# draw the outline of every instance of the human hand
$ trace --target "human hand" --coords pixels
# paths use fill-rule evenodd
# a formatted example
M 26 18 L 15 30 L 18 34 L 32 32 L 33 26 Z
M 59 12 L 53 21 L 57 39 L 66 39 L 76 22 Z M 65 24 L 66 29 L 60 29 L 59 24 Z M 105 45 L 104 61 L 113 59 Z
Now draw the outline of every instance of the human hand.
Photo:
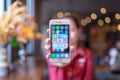
M 69 60 L 71 60 L 76 56 L 74 54 L 76 50 L 76 46 L 72 44 L 70 44 L 70 49 L 71 59 Z M 45 49 L 49 52 L 50 52 L 51 49 L 50 44 L 51 41 L 50 38 L 46 38 L 45 43 L 46 41 Z M 59 67 L 63 67 L 69 64 L 70 63 L 51 63 L 51 64 Z M 48 53 L 46 56 L 46 57 L 49 61 L 50 57 L 50 53 Z M 47 29 L 47 31 L 50 35 L 50 29 Z

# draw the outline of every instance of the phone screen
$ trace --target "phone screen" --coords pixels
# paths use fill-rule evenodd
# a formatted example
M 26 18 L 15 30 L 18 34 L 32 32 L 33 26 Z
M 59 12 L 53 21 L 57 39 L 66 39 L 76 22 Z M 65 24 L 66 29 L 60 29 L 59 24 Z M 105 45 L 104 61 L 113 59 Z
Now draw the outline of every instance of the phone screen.
M 51 37 L 51 58 L 69 58 L 70 57 L 69 52 L 70 54 L 69 50 L 70 52 L 69 47 L 69 36 L 70 38 L 69 34 L 70 36 L 69 29 L 69 24 L 64 24 L 66 25 L 61 24 L 63 25 L 59 24 L 61 25 L 51 25 L 50 29 L 51 27 L 51 35 L 50 33 Z

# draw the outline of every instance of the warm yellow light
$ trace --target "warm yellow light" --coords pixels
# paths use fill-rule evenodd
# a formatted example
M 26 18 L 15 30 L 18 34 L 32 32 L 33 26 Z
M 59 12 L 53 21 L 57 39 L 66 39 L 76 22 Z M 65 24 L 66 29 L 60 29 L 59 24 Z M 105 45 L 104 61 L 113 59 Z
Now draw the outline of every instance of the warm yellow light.
M 106 14 L 106 12 L 107 12 L 105 8 L 101 8 L 100 11 L 102 14 Z
M 96 20 L 97 19 L 97 15 L 94 13 L 91 14 L 91 19 Z
M 70 16 L 72 14 L 69 12 L 65 12 L 64 15 L 66 16 Z
M 86 26 L 87 24 L 86 20 L 82 19 L 84 20 L 81 20 L 81 24 L 82 26 Z
M 120 32 L 120 23 L 117 27 L 117 28 Z
M 116 13 L 115 16 L 116 19 L 120 19 L 120 14 L 118 13 Z
M 106 17 L 105 20 L 106 23 L 110 23 L 111 21 L 110 17 Z
M 85 20 L 88 22 L 86 23 L 91 23 L 91 18 L 90 17 L 86 17 Z
M 64 12 L 58 12 L 57 15 L 58 18 L 62 18 L 64 14 L 62 13 Z
M 103 20 L 101 18 L 100 20 L 99 18 L 98 23 L 99 26 L 103 26 L 104 24 Z

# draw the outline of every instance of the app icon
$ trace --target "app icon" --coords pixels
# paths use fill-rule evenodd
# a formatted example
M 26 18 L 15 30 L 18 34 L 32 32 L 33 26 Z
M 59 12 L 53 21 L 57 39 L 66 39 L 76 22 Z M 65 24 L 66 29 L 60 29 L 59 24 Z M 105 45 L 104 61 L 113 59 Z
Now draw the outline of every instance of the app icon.
M 52 33 L 54 34 L 55 32 L 53 29 Z
M 61 26 L 61 29 L 64 29 L 64 26 Z
M 64 50 L 63 46 L 61 49 L 61 52 L 65 51 Z
M 51 56 L 52 58 L 56 58 L 56 54 L 54 53 L 52 53 Z
M 67 39 L 63 39 L 63 43 L 67 43 L 68 42 Z
M 52 41 L 53 44 L 57 42 L 56 38 L 55 40 L 54 38 Z
M 66 29 L 70 28 L 66 25 L 65 28 Z
M 64 58 L 64 54 L 60 54 L 62 55 L 59 57 Z
M 57 38 L 57 34 L 53 34 L 53 39 L 56 39 Z
M 60 54 L 56 54 L 56 58 L 60 58 Z
M 58 38 L 62 38 L 61 37 L 60 35 L 62 34 L 58 34 Z
M 56 48 L 56 52 L 60 52 L 60 49 L 58 48 Z
M 57 48 L 61 49 L 60 50 L 61 52 L 62 45 L 60 44 L 58 44 Z
M 56 30 L 60 30 L 60 26 L 58 24 L 56 27 Z
M 66 34 L 70 32 L 66 30 L 65 31 Z
M 64 41 L 62 39 L 58 39 L 57 41 L 58 43 L 62 43 Z
M 66 34 L 63 35 L 64 38 L 68 38 L 68 35 Z
M 56 27 L 52 25 L 51 27 L 53 31 L 55 28 Z
M 60 31 L 58 30 L 56 32 L 58 35 Z
M 60 34 L 59 37 L 62 38 L 63 38 L 63 34 Z
M 60 34 L 64 34 L 64 31 L 62 30 L 61 29 Z
M 69 56 L 70 55 L 66 53 L 65 56 L 65 58 L 68 58 Z
M 68 46 L 68 44 L 64 43 L 63 46 L 63 47 L 65 50 Z
M 53 46 L 52 44 L 53 48 L 57 48 L 57 44 L 53 44 Z

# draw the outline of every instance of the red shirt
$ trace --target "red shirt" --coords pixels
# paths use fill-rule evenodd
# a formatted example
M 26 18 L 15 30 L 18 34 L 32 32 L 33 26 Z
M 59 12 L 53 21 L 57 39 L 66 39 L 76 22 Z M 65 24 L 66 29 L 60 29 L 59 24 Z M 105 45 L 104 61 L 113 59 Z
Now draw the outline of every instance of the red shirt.
M 66 66 L 61 68 L 59 67 L 54 66 L 49 63 L 49 76 L 50 80 L 94 80 L 94 70 L 93 59 L 92 54 L 90 50 L 85 48 L 78 48 L 76 52 L 76 56 L 74 58 L 70 63 L 70 64 Z

